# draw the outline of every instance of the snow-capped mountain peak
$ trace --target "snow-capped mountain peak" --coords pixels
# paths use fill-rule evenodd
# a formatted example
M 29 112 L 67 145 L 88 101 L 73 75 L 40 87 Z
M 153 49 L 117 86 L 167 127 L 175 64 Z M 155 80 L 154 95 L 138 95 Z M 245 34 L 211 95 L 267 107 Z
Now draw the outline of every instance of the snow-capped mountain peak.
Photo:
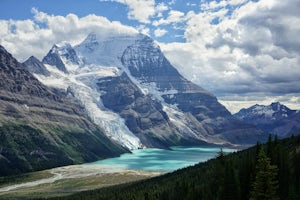
M 107 36 L 103 38 L 99 37 L 96 33 L 90 33 L 84 41 L 75 47 L 75 49 L 82 61 L 86 64 L 95 64 L 105 66 L 113 66 L 121 68 L 123 67 L 120 59 L 125 49 L 130 45 L 134 44 L 137 39 L 138 41 L 141 36 L 140 34 L 131 34 L 113 35 Z
M 299 118 L 298 111 L 290 109 L 286 106 L 278 102 L 274 102 L 269 105 L 257 105 L 257 104 L 246 109 L 243 109 L 238 112 L 234 116 L 242 120 L 247 123 L 255 125 L 263 130 L 264 132 L 274 134 L 281 136 L 287 135 L 296 130 L 300 128 Z
M 150 147 L 166 147 L 172 145 L 179 145 L 188 143 L 197 144 L 205 142 L 214 143 L 238 142 L 232 135 L 221 136 L 223 130 L 226 134 L 233 132 L 244 135 L 244 131 L 253 128 L 236 122 L 229 112 L 217 101 L 216 97 L 199 86 L 194 84 L 183 77 L 179 73 L 169 62 L 153 39 L 143 34 L 125 34 L 117 33 L 103 36 L 97 33 L 90 33 L 81 43 L 73 47 L 66 42 L 55 45 L 44 58 L 43 62 L 52 75 L 48 77 L 36 75 L 45 85 L 59 82 L 66 86 L 61 88 L 70 88 L 73 92 L 75 97 L 83 104 L 91 119 L 105 130 L 107 135 L 130 149 L 139 148 L 144 145 Z M 252 130 L 254 138 L 256 143 L 258 131 Z M 182 122 L 176 120 L 181 118 Z M 248 143 L 250 140 L 243 141 Z
M 76 65 L 81 65 L 82 63 L 80 59 L 78 57 L 76 52 L 72 46 L 71 45 L 71 44 L 65 41 L 55 45 L 54 44 L 55 48 L 55 53 L 58 54 L 65 63 Z
M 286 113 L 291 111 L 289 108 L 282 104 L 278 102 L 273 102 L 273 104 L 272 102 L 270 106 L 276 113 L 276 111 L 280 112 L 278 111 L 282 112 L 286 112 Z
M 266 105 L 259 105 L 257 104 L 248 108 L 249 109 L 243 109 L 235 115 L 242 119 L 248 118 L 252 118 L 263 117 L 269 120 L 275 120 L 279 117 L 286 117 L 290 115 L 290 114 L 294 112 L 287 107 L 283 105 L 278 102 L 274 102 L 269 105 L 265 106 Z
M 97 35 L 94 33 L 90 33 L 87 37 L 81 44 L 80 46 L 84 47 L 87 51 L 92 52 L 96 49 L 95 48 L 99 45 L 99 42 L 97 40 Z
M 67 73 L 74 72 L 78 67 L 82 65 L 82 62 L 77 55 L 77 54 L 73 47 L 69 43 L 64 41 L 58 44 L 54 44 L 53 46 L 43 60 L 43 63 L 46 64 L 54 66 L 61 71 L 65 73 Z

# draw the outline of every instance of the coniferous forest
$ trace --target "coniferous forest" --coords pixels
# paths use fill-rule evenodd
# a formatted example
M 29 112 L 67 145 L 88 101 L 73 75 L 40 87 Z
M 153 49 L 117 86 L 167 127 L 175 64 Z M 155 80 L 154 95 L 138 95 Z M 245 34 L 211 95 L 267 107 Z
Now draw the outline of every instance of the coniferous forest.
M 300 199 L 300 136 L 280 140 L 276 137 L 269 136 L 267 144 L 259 144 L 249 149 L 225 155 L 221 149 L 216 158 L 200 164 L 147 180 L 95 190 L 83 192 L 68 197 L 52 198 L 55 199 L 67 200 L 92 199 L 121 199 L 125 200 L 132 199 L 140 199 L 149 200 L 153 199 L 170 200 L 194 199 L 213 200 L 232 200 L 236 199 L 244 200 L 248 199 L 255 200 L 275 200 L 279 199 L 286 200 L 295 200 Z

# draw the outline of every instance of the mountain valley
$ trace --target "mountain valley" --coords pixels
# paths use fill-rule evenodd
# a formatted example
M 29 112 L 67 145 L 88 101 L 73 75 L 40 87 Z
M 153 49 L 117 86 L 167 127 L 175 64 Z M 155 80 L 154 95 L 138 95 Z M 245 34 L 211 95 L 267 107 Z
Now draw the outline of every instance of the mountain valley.
M 189 154 L 196 150 L 195 146 L 220 148 L 225 147 L 244 148 L 254 144 L 258 141 L 266 141 L 268 133 L 278 134 L 279 137 L 286 137 L 299 132 L 299 112 L 278 103 L 273 103 L 269 106 L 256 105 L 233 115 L 222 105 L 214 95 L 183 77 L 165 57 L 156 43 L 146 35 L 114 35 L 103 38 L 93 32 L 81 43 L 73 47 L 66 42 L 55 44 L 41 61 L 33 56 L 21 64 L 1 46 L 0 51 L 0 174 L 2 183 L 2 197 L 30 198 L 35 197 L 39 198 L 40 194 L 32 193 L 31 189 L 49 193 L 44 197 L 56 197 L 74 194 L 78 191 L 84 191 L 124 183 L 126 185 L 103 189 L 103 195 L 110 197 L 109 190 L 127 190 L 124 195 L 138 187 L 130 182 L 161 175 L 165 171 L 138 169 L 120 169 L 115 165 L 95 166 L 91 163 L 74 165 L 118 156 L 135 151 L 141 151 L 141 159 L 147 162 L 137 162 L 150 168 L 165 160 L 156 161 L 150 157 L 156 154 L 149 152 L 150 160 L 146 160 L 145 150 L 159 152 L 158 148 L 177 154 L 173 146 L 190 146 Z M 148 187 L 169 176 L 177 179 L 184 170 L 141 182 Z M 216 155 L 216 149 L 213 153 L 204 148 L 202 157 L 206 159 Z M 242 153 L 244 161 L 253 168 L 253 147 L 250 161 Z M 22 174 L 20 179 L 14 177 L 13 185 L 6 181 L 17 174 Z M 189 169 L 198 171 L 199 166 L 206 166 L 205 163 Z M 167 163 L 180 163 L 180 161 L 170 159 Z M 98 197 L 98 191 L 92 193 L 92 199 Z M 45 169 L 49 170 L 25 174 L 24 173 Z M 203 161 L 197 152 L 194 157 Z M 127 167 L 130 162 L 121 158 Z M 217 157 L 208 163 L 216 163 Z M 236 153 L 230 156 L 236 160 Z M 145 194 L 136 193 L 140 196 Z

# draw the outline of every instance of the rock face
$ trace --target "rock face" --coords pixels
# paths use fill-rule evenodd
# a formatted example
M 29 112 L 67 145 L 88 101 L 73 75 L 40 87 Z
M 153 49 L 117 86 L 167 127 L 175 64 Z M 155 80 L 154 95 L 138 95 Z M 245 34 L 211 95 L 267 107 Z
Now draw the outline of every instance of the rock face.
M 292 110 L 278 102 L 276 102 L 267 106 L 261 105 L 257 105 L 257 104 L 246 109 L 242 109 L 237 113 L 234 116 L 240 119 L 246 123 L 255 125 L 256 126 L 265 132 L 269 134 L 275 134 L 281 137 L 286 137 L 292 134 L 297 132 L 300 128 L 300 112 L 296 110 Z
M 59 100 L 59 97 L 53 93 L 45 86 L 40 83 L 29 71 L 25 70 L 23 66 L 16 60 L 1 46 L 0 51 L 0 84 L 1 92 L 8 92 L 16 94 L 25 95 L 30 95 L 35 97 L 39 97 L 46 98 L 52 100 Z
M 251 134 L 258 136 L 260 134 L 252 127 L 246 125 L 234 119 L 224 106 L 219 103 L 214 95 L 211 94 L 199 86 L 194 84 L 183 77 L 177 71 L 164 56 L 159 47 L 155 44 L 151 38 L 145 36 L 145 37 L 134 44 L 127 47 L 123 54 L 121 59 L 124 66 L 129 69 L 131 75 L 137 79 L 142 84 L 154 84 L 156 88 L 160 93 L 166 107 L 175 107 L 181 112 L 187 114 L 187 118 L 189 122 L 188 127 L 192 127 L 193 134 L 202 137 L 206 141 L 214 143 L 214 140 L 217 140 L 218 135 L 233 143 L 244 143 L 256 141 L 258 138 L 252 138 Z
M 5 175 L 49 168 L 64 165 L 86 162 L 118 155 L 126 150 L 113 142 L 103 134 L 102 130 L 90 120 L 85 111 L 84 107 L 68 92 L 49 88 L 41 83 L 0 45 L 0 170 L 0 176 Z
M 38 60 L 38 59 L 33 56 L 32 56 L 26 60 L 23 64 L 25 67 L 26 65 L 27 70 L 33 74 L 37 74 L 47 76 L 51 75 L 50 74 L 50 73 L 46 68 L 43 63 Z
M 163 107 L 161 103 L 155 99 L 151 98 L 151 96 L 143 94 L 141 90 L 130 80 L 126 73 L 124 73 L 120 76 L 116 77 L 109 77 L 101 79 L 97 84 L 99 90 L 104 91 L 104 93 L 101 97 L 103 104 L 109 109 L 120 114 L 121 117 L 125 119 L 125 122 L 130 131 L 131 131 L 141 140 L 142 144 L 148 147 L 161 147 L 163 148 L 167 146 L 179 144 L 181 139 L 183 138 L 179 133 L 175 126 L 172 125 L 167 114 L 163 111 Z
M 136 78 L 142 84 L 154 84 L 157 90 L 160 92 L 166 106 L 174 106 L 182 112 L 190 114 L 194 117 L 193 121 L 196 121 L 195 127 L 200 126 L 199 130 L 196 127 L 196 132 L 201 132 L 207 135 L 213 135 L 227 131 L 228 124 L 231 124 L 230 129 L 236 129 L 251 128 L 249 127 L 243 127 L 242 123 L 235 121 L 225 107 L 218 102 L 216 97 L 197 85 L 196 85 L 182 77 L 178 72 L 169 62 L 152 39 L 148 37 L 145 37 L 132 45 L 127 47 L 122 56 L 122 62 L 125 67 L 128 68 L 132 76 Z M 215 121 L 212 123 L 206 121 L 208 121 Z
M 60 50 L 59 46 L 55 45 L 52 48 L 44 58 L 43 57 L 42 63 L 51 65 L 55 66 L 57 66 L 55 67 L 63 72 L 68 73 L 68 72 L 59 54 L 66 55 L 71 58 L 72 56 L 72 52 L 65 54 L 63 54 Z
M 193 85 L 181 76 L 178 72 L 169 62 L 164 56 L 160 49 L 154 42 L 151 38 L 144 36 L 134 44 L 127 47 L 124 52 L 121 59 L 122 63 L 125 67 L 129 69 L 131 75 L 139 80 L 144 83 L 155 83 L 157 88 L 160 91 L 167 91 L 175 89 L 181 92 L 190 89 L 200 90 L 203 92 L 207 92 L 197 86 L 193 88 L 194 85 Z M 188 88 L 191 86 L 192 88 Z
M 54 45 L 50 52 L 55 52 L 56 59 L 48 59 L 49 54 L 43 59 L 57 62 L 47 62 L 48 67 L 58 68 L 68 75 L 53 75 L 64 84 L 63 89 L 71 88 L 75 96 L 84 106 L 92 120 L 103 128 L 108 136 L 129 148 L 137 148 L 141 146 L 154 147 L 166 147 L 174 145 L 185 145 L 209 143 L 216 144 L 254 144 L 263 134 L 253 126 L 246 124 L 235 118 L 220 104 L 215 96 L 181 76 L 165 57 L 156 43 L 150 37 L 140 34 L 119 34 L 102 37 L 95 33 L 91 33 L 82 43 L 73 47 L 67 44 L 58 46 Z M 37 75 L 45 84 L 53 83 L 53 80 L 41 78 Z M 65 69 L 60 67 L 63 62 Z

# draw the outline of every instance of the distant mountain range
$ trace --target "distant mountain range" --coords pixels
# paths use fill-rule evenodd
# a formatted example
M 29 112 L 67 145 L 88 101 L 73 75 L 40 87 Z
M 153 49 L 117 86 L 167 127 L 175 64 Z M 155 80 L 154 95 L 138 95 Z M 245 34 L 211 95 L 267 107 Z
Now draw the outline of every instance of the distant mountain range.
M 261 105 L 255 105 L 245 109 L 242 109 L 237 113 L 233 115 L 246 123 L 251 124 L 256 126 L 266 133 L 271 134 L 277 135 L 280 137 L 285 137 L 289 136 L 294 133 L 299 132 L 300 128 L 300 111 L 296 110 L 292 110 L 278 102 L 276 102 L 267 106 Z

